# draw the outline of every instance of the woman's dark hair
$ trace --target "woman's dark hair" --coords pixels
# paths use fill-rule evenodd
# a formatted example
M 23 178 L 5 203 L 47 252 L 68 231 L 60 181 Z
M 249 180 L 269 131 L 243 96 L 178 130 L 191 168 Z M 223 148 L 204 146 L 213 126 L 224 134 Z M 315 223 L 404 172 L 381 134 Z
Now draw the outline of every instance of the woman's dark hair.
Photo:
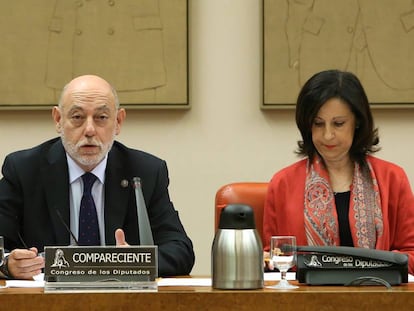
M 364 167 L 366 166 L 366 155 L 380 150 L 377 146 L 379 142 L 378 131 L 374 126 L 372 114 L 366 93 L 358 78 L 353 73 L 336 70 L 326 70 L 318 73 L 314 75 L 305 83 L 300 92 L 297 100 L 296 109 L 296 123 L 303 139 L 298 142 L 298 148 L 296 153 L 303 156 L 307 156 L 312 161 L 317 152 L 312 140 L 312 126 L 315 118 L 320 108 L 324 104 L 330 99 L 337 98 L 348 104 L 356 119 L 356 126 L 352 145 L 349 152 L 352 160 L 357 162 Z

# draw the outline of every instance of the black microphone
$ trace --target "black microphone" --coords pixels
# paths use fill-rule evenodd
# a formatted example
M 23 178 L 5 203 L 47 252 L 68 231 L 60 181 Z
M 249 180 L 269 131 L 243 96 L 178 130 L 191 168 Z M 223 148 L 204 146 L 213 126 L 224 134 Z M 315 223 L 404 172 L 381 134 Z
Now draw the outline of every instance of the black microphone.
M 66 229 L 71 236 L 74 241 L 76 245 L 76 246 L 80 246 L 79 245 L 78 241 L 73 233 L 70 229 L 68 225 L 67 225 L 58 209 L 55 209 L 55 210 L 57 214 L 59 219 Z
M 19 230 L 17 233 L 18 237 L 24 248 L 29 250 L 30 249 L 24 240 Z M 45 257 L 45 255 L 44 251 L 39 253 L 38 252 L 38 256 Z
M 17 234 L 20 241 L 25 249 L 29 249 L 28 245 L 26 244 L 20 232 L 21 231 L 17 231 Z

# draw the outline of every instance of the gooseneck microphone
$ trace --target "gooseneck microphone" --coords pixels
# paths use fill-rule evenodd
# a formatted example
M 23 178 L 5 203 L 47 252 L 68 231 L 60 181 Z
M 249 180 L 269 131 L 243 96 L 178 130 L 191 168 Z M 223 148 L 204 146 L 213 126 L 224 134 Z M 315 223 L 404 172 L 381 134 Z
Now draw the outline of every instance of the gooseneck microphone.
M 77 239 L 64 220 L 61 214 L 58 209 L 55 209 L 59 219 L 68 232 L 70 234 L 76 245 L 77 246 L 79 246 L 78 240 Z
M 153 237 L 145 203 L 142 191 L 141 179 L 138 177 L 133 177 L 132 183 L 135 191 L 136 204 L 138 221 L 138 226 L 140 242 L 140 245 L 154 245 Z

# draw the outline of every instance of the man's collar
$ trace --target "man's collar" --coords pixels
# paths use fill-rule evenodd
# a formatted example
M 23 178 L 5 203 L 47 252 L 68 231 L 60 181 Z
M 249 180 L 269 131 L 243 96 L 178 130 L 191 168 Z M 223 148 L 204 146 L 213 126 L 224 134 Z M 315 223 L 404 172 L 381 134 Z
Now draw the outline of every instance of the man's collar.
M 70 156 L 67 152 L 66 155 L 69 171 L 69 180 L 70 184 L 76 180 L 84 174 L 85 172 Z M 91 172 L 92 173 L 97 177 L 102 184 L 104 183 L 105 179 L 105 172 L 108 156 L 107 154 L 103 159 Z

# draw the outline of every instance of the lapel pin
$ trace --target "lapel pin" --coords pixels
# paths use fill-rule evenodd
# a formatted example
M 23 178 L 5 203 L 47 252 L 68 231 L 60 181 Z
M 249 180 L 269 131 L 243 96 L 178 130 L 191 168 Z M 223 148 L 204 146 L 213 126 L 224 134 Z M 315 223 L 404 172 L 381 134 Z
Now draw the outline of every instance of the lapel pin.
M 128 180 L 124 179 L 122 180 L 121 181 L 121 187 L 125 188 L 128 187 L 129 183 Z

